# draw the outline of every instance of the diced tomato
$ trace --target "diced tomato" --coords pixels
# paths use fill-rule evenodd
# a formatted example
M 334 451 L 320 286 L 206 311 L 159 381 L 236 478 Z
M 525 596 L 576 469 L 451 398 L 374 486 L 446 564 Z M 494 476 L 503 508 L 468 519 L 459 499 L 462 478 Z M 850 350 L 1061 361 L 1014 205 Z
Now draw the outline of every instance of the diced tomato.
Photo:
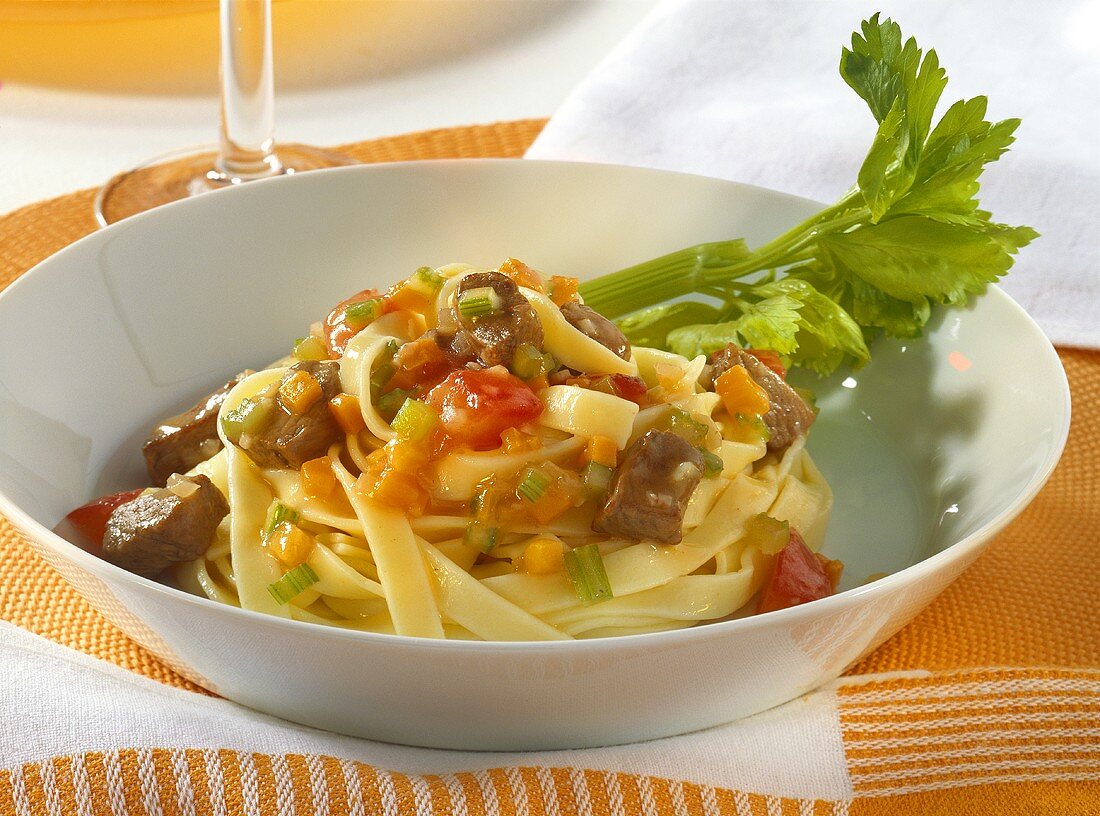
M 797 531 L 792 528 L 790 532 L 790 541 L 777 555 L 773 572 L 760 594 L 757 613 L 787 608 L 829 596 L 833 593 L 833 584 L 821 560 L 806 545 Z
M 610 381 L 616 395 L 623 399 L 641 404 L 645 401 L 648 388 L 644 380 L 638 377 L 622 374 L 611 374 Z
M 347 318 L 347 306 L 379 298 L 381 293 L 374 289 L 365 289 L 336 305 L 323 321 L 323 330 L 325 342 L 332 359 L 338 359 L 343 353 L 349 341 L 364 327 L 362 326 L 349 325 Z
M 765 349 L 744 349 L 747 353 L 755 357 L 768 368 L 776 374 L 782 379 L 786 379 L 787 372 L 782 362 L 780 355 L 774 351 Z
M 521 426 L 536 419 L 544 409 L 542 403 L 529 387 L 502 367 L 480 370 L 460 370 L 452 373 L 430 392 L 429 399 L 440 415 L 443 428 L 450 437 L 477 450 L 497 448 L 501 443 L 501 434 L 507 429 Z
M 143 487 L 133 490 L 121 492 L 96 499 L 70 512 L 66 517 L 80 532 L 97 546 L 101 546 L 107 521 L 112 512 L 118 507 L 136 498 L 143 492 Z

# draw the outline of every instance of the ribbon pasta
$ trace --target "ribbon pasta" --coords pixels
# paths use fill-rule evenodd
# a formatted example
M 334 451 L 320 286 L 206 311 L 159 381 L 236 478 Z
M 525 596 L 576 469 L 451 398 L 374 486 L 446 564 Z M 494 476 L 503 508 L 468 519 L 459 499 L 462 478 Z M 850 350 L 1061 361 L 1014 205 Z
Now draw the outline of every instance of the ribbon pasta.
M 335 444 L 328 453 L 337 489 L 324 500 L 307 496 L 297 471 L 260 468 L 222 432 L 223 451 L 191 471 L 207 475 L 226 496 L 231 508 L 206 555 L 176 568 L 179 586 L 214 600 L 278 616 L 358 630 L 430 638 L 470 638 L 486 640 L 562 640 L 663 631 L 736 616 L 760 590 L 773 560 L 749 534 L 750 521 L 762 512 L 798 528 L 811 550 L 820 549 L 832 500 L 830 489 L 798 439 L 779 456 L 769 453 L 763 441 L 735 441 L 725 432 L 719 398 L 695 385 L 706 361 L 638 347 L 625 361 L 569 324 L 547 296 L 522 288 L 542 323 L 548 352 L 578 372 L 640 376 L 653 387 L 658 366 L 678 366 L 684 373 L 681 389 L 667 400 L 704 419 L 718 441 L 721 475 L 701 480 L 686 508 L 682 543 L 671 545 L 619 540 L 592 531 L 592 510 L 579 505 L 546 522 L 517 523 L 502 529 L 496 547 L 485 553 L 463 541 L 470 517 L 466 507 L 483 478 L 518 473 L 531 463 L 573 463 L 591 436 L 609 437 L 622 449 L 653 425 L 657 412 L 615 396 L 569 385 L 554 385 L 539 393 L 546 410 L 529 431 L 540 439 L 534 449 L 451 452 L 433 464 L 430 510 L 414 518 L 367 498 L 356 486 L 370 452 L 393 438 L 396 432 L 371 402 L 371 371 L 392 344 L 413 340 L 410 322 L 387 314 L 354 336 L 340 362 L 342 389 L 359 397 L 366 429 Z M 551 535 L 568 547 L 598 544 L 613 597 L 598 603 L 583 603 L 565 571 L 538 575 L 516 569 L 529 541 Z M 275 501 L 296 512 L 301 525 L 316 542 L 306 562 L 318 580 L 287 603 L 280 603 L 267 589 L 283 572 L 264 544 L 264 524 Z M 455 264 L 436 271 L 444 279 L 427 325 L 448 328 L 458 283 L 473 268 Z M 232 389 L 221 408 L 223 414 L 279 380 L 286 369 L 276 367 L 247 376 Z

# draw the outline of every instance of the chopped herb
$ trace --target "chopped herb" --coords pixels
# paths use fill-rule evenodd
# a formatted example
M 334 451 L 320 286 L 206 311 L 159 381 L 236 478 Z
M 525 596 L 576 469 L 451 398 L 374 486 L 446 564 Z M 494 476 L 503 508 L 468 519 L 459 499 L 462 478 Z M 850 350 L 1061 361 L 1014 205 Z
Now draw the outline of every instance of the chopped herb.
M 476 319 L 492 315 L 500 309 L 501 303 L 499 295 L 490 287 L 479 287 L 463 293 L 460 297 L 458 303 L 459 311 L 463 318 Z
M 290 570 L 279 579 L 268 586 L 268 591 L 278 604 L 287 604 L 305 590 L 320 580 L 315 571 L 307 564 L 303 563 Z
M 533 503 L 539 500 L 549 487 L 550 479 L 545 472 L 537 468 L 529 467 L 524 472 L 517 489 L 517 495 L 526 500 Z
M 468 524 L 463 536 L 464 545 L 486 552 L 490 551 L 496 546 L 499 532 L 497 528 L 475 520 Z
M 592 604 L 612 598 L 613 593 L 597 543 L 592 543 L 566 552 L 564 560 L 567 571 L 579 599 L 585 604 Z

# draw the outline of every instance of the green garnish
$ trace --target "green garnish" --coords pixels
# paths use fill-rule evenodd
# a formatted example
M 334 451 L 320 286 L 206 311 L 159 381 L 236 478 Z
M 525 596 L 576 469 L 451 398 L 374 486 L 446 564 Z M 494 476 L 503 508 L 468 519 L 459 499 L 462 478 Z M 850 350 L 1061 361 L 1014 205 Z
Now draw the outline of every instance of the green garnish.
M 407 399 L 414 397 L 417 393 L 415 389 L 396 389 L 380 396 L 375 404 L 380 416 L 388 421 L 392 422 L 396 415 Z
M 765 555 L 775 555 L 785 548 L 790 541 L 790 526 L 788 522 L 776 519 L 764 513 L 760 513 L 750 519 L 746 527 L 746 535 L 751 545 L 758 546 Z
M 264 527 L 264 532 L 265 536 L 270 534 L 277 525 L 285 521 L 295 524 L 299 521 L 299 513 L 283 504 L 282 502 L 275 501 L 272 505 L 269 511 L 267 520 Z
M 244 398 L 236 408 L 226 411 L 221 420 L 222 427 L 225 434 L 233 443 L 238 443 L 244 434 L 254 434 L 260 431 L 271 416 L 276 407 L 274 400 L 267 398 L 254 399 Z
M 609 491 L 614 473 L 614 469 L 608 466 L 591 460 L 585 466 L 582 472 L 582 478 L 586 491 L 593 496 L 603 495 Z
M 412 277 L 413 282 L 416 284 L 417 288 L 428 293 L 433 293 L 442 287 L 444 280 L 432 267 L 425 266 L 417 269 Z
M 702 455 L 704 464 L 704 476 L 708 478 L 716 477 L 721 474 L 724 468 L 724 463 L 722 458 L 718 454 L 702 448 L 700 451 Z
M 300 338 L 295 341 L 292 356 L 296 359 L 302 361 L 316 361 L 329 359 L 328 351 L 323 341 L 319 338 L 312 336 Z
M 672 407 L 659 426 L 681 437 L 694 446 L 701 446 L 710 431 L 707 425 L 694 418 L 690 413 L 679 408 Z
M 408 398 L 404 402 L 396 414 L 391 424 L 397 435 L 398 439 L 416 442 L 424 440 L 438 424 L 439 418 L 435 411 L 429 405 L 416 399 Z
M 535 377 L 549 373 L 556 367 L 556 362 L 551 354 L 542 352 L 535 344 L 521 343 L 516 347 L 511 366 L 511 372 L 520 379 L 529 380 Z
M 458 308 L 461 316 L 470 319 L 475 319 L 492 315 L 500 309 L 501 303 L 499 295 L 490 287 L 478 287 L 465 292 L 458 298 Z
M 287 604 L 300 593 L 320 580 L 315 571 L 307 564 L 303 563 L 290 570 L 279 579 L 268 586 L 268 591 L 279 604 Z
M 384 388 L 389 382 L 396 370 L 395 357 L 399 349 L 398 343 L 394 340 L 389 340 L 384 352 L 377 357 L 372 366 L 370 382 L 371 388 L 372 401 L 376 401 Z
M 533 503 L 539 500 L 544 494 L 549 486 L 550 478 L 544 471 L 534 467 L 529 467 L 525 471 L 517 488 L 518 496 Z
M 567 571 L 579 599 L 585 604 L 595 603 L 612 598 L 613 593 L 597 543 L 592 543 L 566 552 L 564 559 Z
M 345 312 L 346 321 L 349 326 L 363 328 L 382 315 L 382 300 L 377 298 L 351 304 L 346 307 Z
M 977 199 L 981 171 L 1011 146 L 1019 120 L 986 121 L 986 96 L 953 103 L 933 127 L 933 114 L 948 80 L 934 50 L 923 54 L 913 38 L 904 41 L 898 24 L 877 14 L 864 22 L 840 58 L 840 76 L 868 105 L 879 127 L 853 188 L 836 203 L 755 250 L 740 239 L 698 245 L 583 283 L 579 288 L 587 305 L 617 321 L 631 342 L 666 348 L 689 357 L 718 350 L 730 342 L 777 351 L 791 363 L 827 375 L 846 361 L 860 366 L 869 359 L 868 343 L 879 336 L 912 337 L 920 335 L 935 303 L 959 307 L 1009 271 L 1017 251 L 1039 235 L 1032 227 L 997 224 Z M 702 295 L 705 299 L 668 302 L 689 295 Z
M 498 538 L 498 529 L 478 521 L 471 521 L 464 532 L 463 541 L 465 545 L 486 552 L 490 551 L 496 546 Z

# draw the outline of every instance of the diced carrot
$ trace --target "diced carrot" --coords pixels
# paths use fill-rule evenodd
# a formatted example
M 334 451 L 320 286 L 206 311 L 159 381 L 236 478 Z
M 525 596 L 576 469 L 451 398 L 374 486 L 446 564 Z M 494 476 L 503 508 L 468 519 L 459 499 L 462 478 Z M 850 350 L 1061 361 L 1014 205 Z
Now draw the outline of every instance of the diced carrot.
M 585 462 L 592 462 L 612 468 L 617 465 L 618 447 L 612 439 L 604 436 L 595 436 L 590 438 L 586 444 L 585 455 Z
M 574 505 L 575 497 L 571 492 L 556 485 L 549 488 L 538 500 L 529 505 L 530 512 L 540 524 L 545 524 L 557 517 Z
M 337 423 L 346 434 L 355 434 L 366 427 L 358 397 L 345 393 L 340 393 L 333 397 L 328 404 L 329 410 Z
M 542 443 L 538 436 L 522 432 L 516 428 L 509 428 L 504 431 L 501 436 L 505 453 L 510 454 L 540 449 Z
M 426 444 L 428 440 L 424 442 L 400 441 L 394 440 L 386 445 L 390 466 L 396 470 L 407 474 L 414 475 L 425 467 L 430 459 L 430 450 Z
M 730 415 L 735 417 L 739 414 L 750 416 L 761 416 L 770 409 L 770 401 L 765 391 L 751 377 L 743 366 L 732 366 L 716 380 L 715 389 Z
M 525 287 L 540 292 L 544 292 L 544 286 L 541 275 L 526 264 L 514 258 L 509 258 L 497 268 L 500 273 L 508 277 L 519 286 Z
M 332 461 L 327 455 L 307 461 L 303 464 L 299 472 L 300 483 L 304 494 L 310 498 L 323 499 L 331 495 L 336 486 L 336 480 L 332 470 Z
M 579 283 L 577 278 L 555 275 L 551 277 L 551 299 L 559 307 L 570 301 L 575 300 L 577 296 Z
M 528 544 L 524 551 L 523 558 L 523 567 L 526 572 L 537 575 L 546 575 L 561 572 L 564 567 L 564 548 L 561 542 L 552 538 L 538 538 Z
M 540 374 L 526 381 L 530 389 L 536 392 L 548 388 L 549 384 L 546 374 Z
M 293 375 L 284 381 L 280 386 L 278 392 L 279 401 L 290 412 L 300 414 L 305 413 L 322 395 L 322 389 L 320 384 L 312 375 L 305 371 L 296 371 Z
M 377 472 L 364 472 L 357 481 L 357 490 L 372 501 L 405 511 L 408 515 L 418 516 L 422 514 L 427 505 L 427 497 L 414 475 L 402 472 L 388 466 Z
M 285 521 L 279 523 L 265 539 L 264 544 L 274 557 L 284 565 L 288 567 L 294 567 L 307 561 L 315 545 L 314 539 L 305 531 L 289 522 Z
M 384 299 L 384 309 L 386 313 L 402 310 L 417 312 L 422 314 L 426 312 L 432 300 L 432 296 L 413 285 L 408 279 L 393 286 L 387 293 Z

